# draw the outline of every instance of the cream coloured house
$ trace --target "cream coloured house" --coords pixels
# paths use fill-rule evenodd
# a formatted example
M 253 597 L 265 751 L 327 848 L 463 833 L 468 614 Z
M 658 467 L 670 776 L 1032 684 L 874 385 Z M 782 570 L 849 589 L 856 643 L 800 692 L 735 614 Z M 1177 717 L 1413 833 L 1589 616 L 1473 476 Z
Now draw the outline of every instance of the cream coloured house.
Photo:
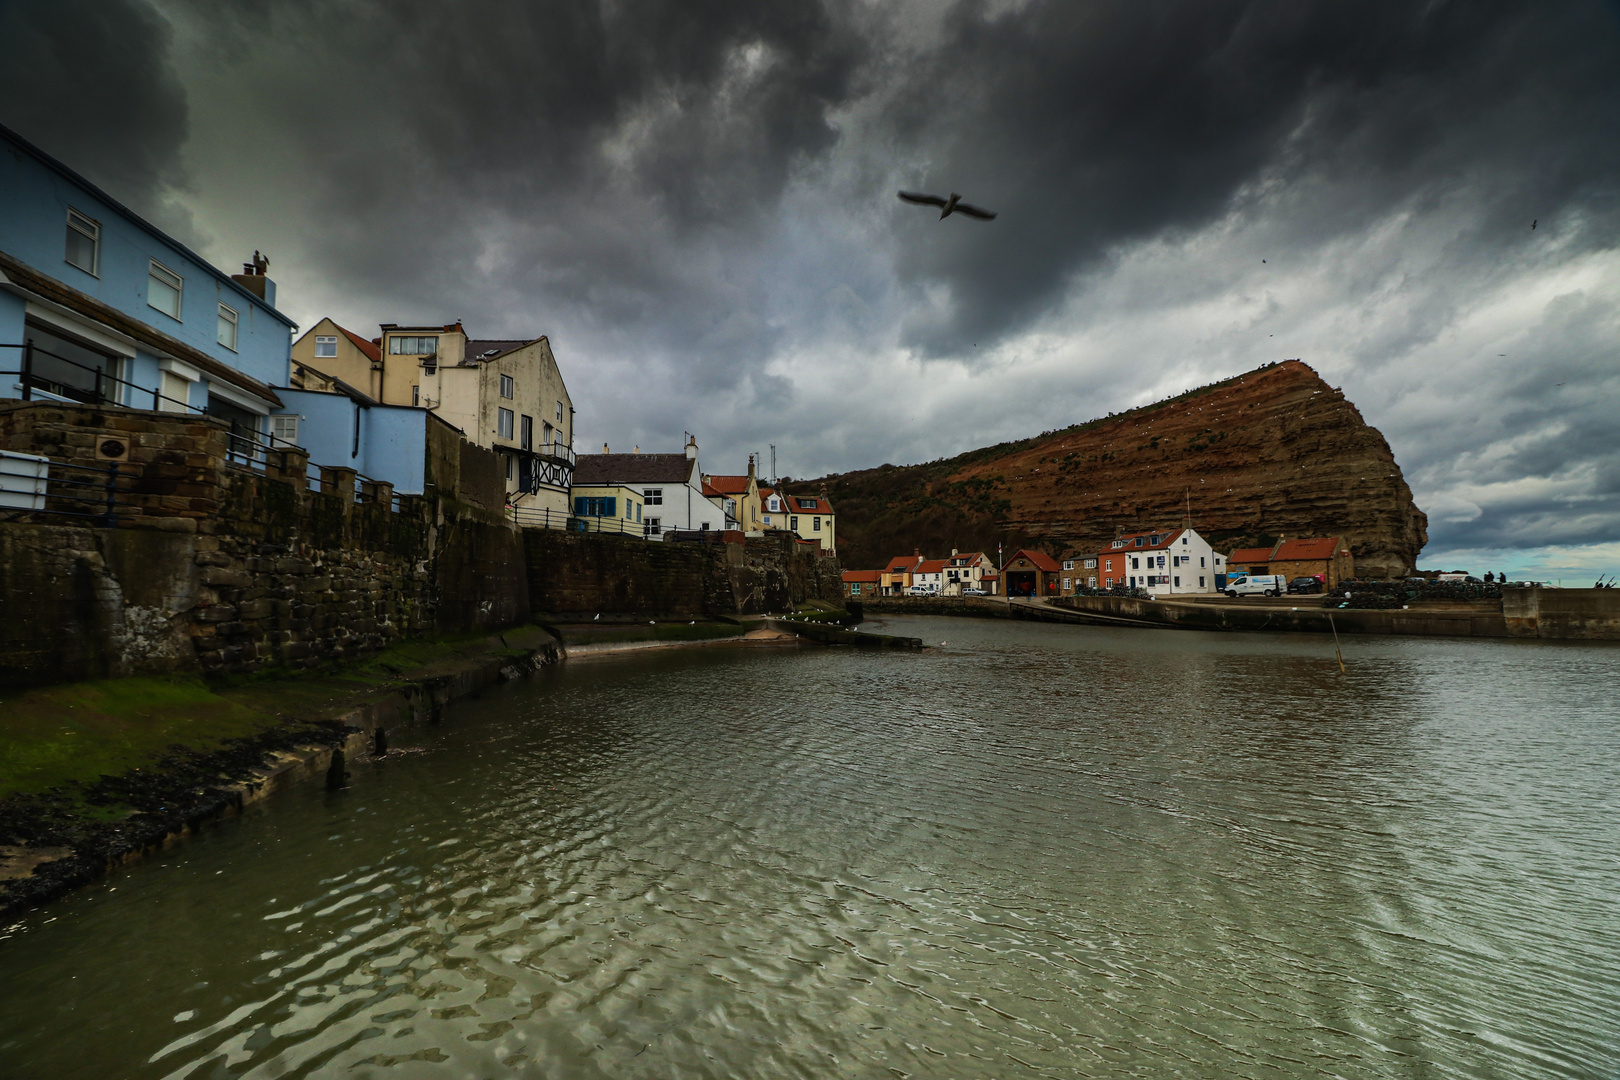
M 381 324 L 379 337 L 368 342 L 325 318 L 294 345 L 295 379 L 300 367 L 338 379 L 384 404 L 423 407 L 460 430 L 471 443 L 499 452 L 505 463 L 508 490 L 516 505 L 567 514 L 574 462 L 572 403 L 548 339 L 470 339 L 460 323 L 424 326 Z

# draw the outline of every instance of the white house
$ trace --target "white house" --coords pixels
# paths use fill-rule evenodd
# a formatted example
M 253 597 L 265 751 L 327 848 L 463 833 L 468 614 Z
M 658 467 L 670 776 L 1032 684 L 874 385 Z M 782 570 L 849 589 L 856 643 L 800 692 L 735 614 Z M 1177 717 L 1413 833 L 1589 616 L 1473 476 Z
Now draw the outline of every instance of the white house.
M 690 439 L 683 454 L 653 453 L 614 454 L 607 452 L 579 456 L 573 474 L 573 484 L 577 487 L 625 486 L 640 492 L 643 532 L 648 539 L 658 538 L 672 530 L 706 531 L 724 529 L 725 511 L 705 495 L 695 439 Z
M 1214 594 L 1216 590 L 1215 575 L 1225 573 L 1225 557 L 1214 551 L 1208 542 L 1191 529 L 1174 529 L 1127 535 L 1114 540 L 1100 555 L 1103 560 L 1111 562 L 1122 557 L 1124 583 L 1131 587 L 1145 588 L 1153 596 L 1192 594 Z
M 996 565 L 983 552 L 961 553 L 952 548 L 951 556 L 945 560 L 942 570 L 942 592 L 948 595 L 961 595 L 964 589 L 980 589 L 987 592 L 993 592 L 994 580 L 988 584 L 992 587 L 987 588 L 983 580 L 985 575 L 996 576 Z

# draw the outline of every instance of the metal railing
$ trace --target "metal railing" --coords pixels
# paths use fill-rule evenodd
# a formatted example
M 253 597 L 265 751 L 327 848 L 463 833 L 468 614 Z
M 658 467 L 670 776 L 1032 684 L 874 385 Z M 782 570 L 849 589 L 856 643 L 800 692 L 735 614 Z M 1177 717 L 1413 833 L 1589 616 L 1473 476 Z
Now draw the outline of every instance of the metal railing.
M 509 519 L 522 528 L 535 528 L 584 533 L 600 533 L 649 539 L 657 535 L 649 533 L 648 526 L 641 522 L 629 521 L 617 517 L 585 516 L 543 508 L 516 506 L 508 506 L 506 510 Z
M 0 376 L 14 375 L 20 377 L 15 386 L 24 401 L 35 400 L 35 393 L 47 395 L 46 399 L 85 404 L 108 404 L 141 407 L 118 399 L 117 388 L 127 388 L 129 398 L 151 396 L 153 411 L 205 413 L 204 409 L 165 395 L 157 388 L 148 389 L 114 375 L 100 368 L 89 366 L 39 347 L 30 340 L 20 344 L 0 344 L 0 349 L 17 349 L 21 351 L 20 367 L 13 369 L 0 369 Z M 42 357 L 85 373 L 89 386 L 63 382 L 41 373 L 37 360 Z M 163 409 L 160 402 L 168 402 L 180 407 L 176 409 Z
M 117 462 L 78 465 L 0 451 L 0 520 L 19 520 L 35 514 L 89 520 L 106 527 L 117 527 L 121 511 L 138 512 L 139 506 L 129 498 L 134 475 L 131 471 L 122 470 Z

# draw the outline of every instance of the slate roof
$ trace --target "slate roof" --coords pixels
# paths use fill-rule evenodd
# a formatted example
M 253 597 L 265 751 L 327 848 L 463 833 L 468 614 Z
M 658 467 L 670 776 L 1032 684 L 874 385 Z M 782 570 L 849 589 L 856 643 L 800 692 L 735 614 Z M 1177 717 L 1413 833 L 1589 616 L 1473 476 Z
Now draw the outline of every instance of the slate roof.
M 1179 529 L 1157 530 L 1128 534 L 1119 538 L 1125 545 L 1121 547 L 1115 547 L 1112 543 L 1097 554 L 1115 554 L 1128 551 L 1135 552 L 1167 549 L 1180 537 L 1185 530 Z M 1160 538 L 1158 543 L 1149 542 L 1154 535 Z M 1138 539 L 1142 540 L 1141 546 L 1134 543 Z
M 467 362 L 492 359 L 500 355 L 529 344 L 537 339 L 499 339 L 467 340 L 464 355 Z
M 578 457 L 574 473 L 574 484 L 599 484 L 613 482 L 632 484 L 686 484 L 691 476 L 695 461 L 684 454 L 656 454 L 586 454 Z

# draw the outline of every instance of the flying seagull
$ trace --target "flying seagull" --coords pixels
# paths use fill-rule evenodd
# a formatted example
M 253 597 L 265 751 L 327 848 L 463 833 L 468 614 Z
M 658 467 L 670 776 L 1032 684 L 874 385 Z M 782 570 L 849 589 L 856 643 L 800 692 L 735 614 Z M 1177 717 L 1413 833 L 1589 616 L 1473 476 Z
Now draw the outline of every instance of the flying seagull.
M 941 220 L 953 213 L 960 213 L 983 220 L 992 220 L 997 216 L 995 212 L 989 211 L 961 202 L 958 194 L 952 193 L 948 199 L 939 196 L 905 191 L 901 191 L 897 193 L 901 200 L 920 205 L 938 206 L 942 208 L 940 216 Z
M 1532 228 L 1533 232 L 1536 229 L 1537 223 L 1539 219 L 1537 219 L 1532 221 Z

